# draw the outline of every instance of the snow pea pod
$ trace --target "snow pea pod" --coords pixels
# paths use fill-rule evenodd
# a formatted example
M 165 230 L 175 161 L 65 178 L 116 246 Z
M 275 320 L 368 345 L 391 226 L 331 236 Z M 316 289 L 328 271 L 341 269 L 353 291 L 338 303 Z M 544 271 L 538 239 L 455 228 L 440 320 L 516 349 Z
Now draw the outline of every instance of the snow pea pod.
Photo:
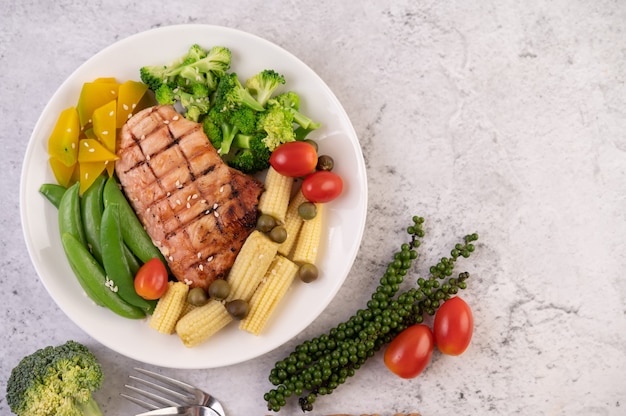
M 106 179 L 103 175 L 100 175 L 88 189 L 83 194 L 81 198 L 81 216 L 86 239 L 89 249 L 97 261 L 102 264 L 103 260 L 100 238 L 100 232 L 103 209 L 104 209 L 103 196 L 103 191 Z
M 68 188 L 61 185 L 52 183 L 47 183 L 40 186 L 39 191 L 43 196 L 57 208 L 58 208 L 62 197 Z
M 62 197 L 59 204 L 58 211 L 58 222 L 60 234 L 69 233 L 78 239 L 79 242 L 86 246 L 86 240 L 81 215 L 81 211 L 79 189 L 79 183 L 77 182 L 69 187 Z
M 106 307 L 115 313 L 123 317 L 133 319 L 139 319 L 146 316 L 143 310 L 127 303 L 119 296 L 114 285 L 107 277 L 104 270 L 85 246 L 75 237 L 70 233 L 66 232 L 61 235 L 62 242 L 65 252 L 71 267 L 78 279 L 85 292 L 98 304 Z
M 144 263 L 154 258 L 158 258 L 166 264 L 165 260 L 159 250 L 154 244 L 136 215 L 125 196 L 118 186 L 117 181 L 114 177 L 109 177 L 106 182 L 103 193 L 105 206 L 113 203 L 118 204 L 121 228 L 124 241 L 130 250 Z
M 120 223 L 119 209 L 118 204 L 112 203 L 105 206 L 102 216 L 100 235 L 104 269 L 107 275 L 114 283 L 118 288 L 118 295 L 125 301 L 130 304 L 140 308 L 147 312 L 152 310 L 153 305 L 138 295 L 135 290 L 134 285 L 134 277 L 124 254 L 124 243 Z

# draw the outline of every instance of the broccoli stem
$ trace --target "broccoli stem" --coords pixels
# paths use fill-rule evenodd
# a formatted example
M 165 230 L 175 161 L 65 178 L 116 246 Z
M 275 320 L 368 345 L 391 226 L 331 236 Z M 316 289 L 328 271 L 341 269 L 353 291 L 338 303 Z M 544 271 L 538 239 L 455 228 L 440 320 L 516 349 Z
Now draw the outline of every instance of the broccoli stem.
M 93 397 L 91 397 L 87 402 L 79 403 L 78 402 L 77 406 L 82 412 L 83 416 L 104 416 L 98 404 Z

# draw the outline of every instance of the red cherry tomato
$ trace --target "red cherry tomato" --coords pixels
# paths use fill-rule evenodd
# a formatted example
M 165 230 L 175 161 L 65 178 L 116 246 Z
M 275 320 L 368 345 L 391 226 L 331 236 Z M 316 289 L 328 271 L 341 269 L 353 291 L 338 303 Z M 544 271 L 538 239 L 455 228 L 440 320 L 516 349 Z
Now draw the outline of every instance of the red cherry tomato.
M 429 363 L 434 349 L 434 340 L 432 332 L 428 326 L 423 324 L 417 324 L 411 326 L 404 330 L 393 339 L 385 351 L 384 356 L 384 363 L 390 371 L 402 378 L 413 378 L 420 374 Z
M 343 182 L 340 176 L 330 171 L 318 171 L 307 176 L 304 180 L 301 187 L 302 192 L 305 198 L 311 202 L 318 203 L 323 203 L 331 201 L 340 195 L 343 189 Z
M 272 167 L 279 173 L 285 176 L 294 177 L 298 177 L 306 175 L 314 171 L 317 164 L 318 158 L 315 148 L 309 143 L 301 141 L 294 141 L 281 144 L 272 153 L 269 160 Z
M 168 287 L 168 273 L 162 261 L 156 258 L 153 258 L 141 266 L 134 279 L 134 287 L 138 295 L 147 300 L 152 300 L 159 299 L 166 291 Z
M 438 348 L 442 353 L 450 355 L 460 355 L 466 350 L 471 340 L 473 332 L 473 316 L 470 308 L 464 300 L 457 296 L 444 302 L 439 308 L 435 315 L 433 327 L 435 342 Z

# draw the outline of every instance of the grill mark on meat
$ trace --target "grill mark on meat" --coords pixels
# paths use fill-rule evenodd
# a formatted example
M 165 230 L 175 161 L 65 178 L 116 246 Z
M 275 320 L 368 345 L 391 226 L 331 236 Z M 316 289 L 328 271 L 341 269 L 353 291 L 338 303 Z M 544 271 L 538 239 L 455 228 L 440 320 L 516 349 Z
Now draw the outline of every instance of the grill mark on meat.
M 200 124 L 187 120 L 176 112 L 172 106 L 156 106 L 140 112 L 127 121 L 118 140 L 119 147 L 116 171 L 126 194 L 149 234 L 167 260 L 174 275 L 192 286 L 206 288 L 215 278 L 225 278 L 242 244 L 256 225 L 258 199 L 262 190 L 262 184 L 255 179 L 229 167 L 223 162 L 208 140 Z

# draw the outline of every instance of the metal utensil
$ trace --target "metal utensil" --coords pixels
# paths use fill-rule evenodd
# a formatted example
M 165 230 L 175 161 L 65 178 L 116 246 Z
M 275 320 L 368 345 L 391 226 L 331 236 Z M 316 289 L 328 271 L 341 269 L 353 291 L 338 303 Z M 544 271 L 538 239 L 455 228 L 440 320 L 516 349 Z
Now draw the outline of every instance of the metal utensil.
M 220 416 L 217 412 L 207 406 L 195 405 L 190 406 L 169 407 L 153 410 L 135 415 L 138 416 L 172 416 L 176 415 L 183 416 Z
M 164 406 L 169 407 L 189 407 L 193 405 L 205 406 L 209 408 L 218 416 L 227 416 L 221 404 L 212 396 L 208 393 L 196 387 L 184 382 L 147 370 L 139 368 L 135 368 L 136 371 L 150 378 L 155 381 L 148 380 L 132 375 L 128 375 L 131 380 L 148 388 L 144 389 L 126 383 L 125 387 L 130 390 L 151 401 L 148 401 L 122 393 L 121 396 L 146 409 L 151 410 L 158 410 Z M 167 413 L 176 415 L 178 413 Z

